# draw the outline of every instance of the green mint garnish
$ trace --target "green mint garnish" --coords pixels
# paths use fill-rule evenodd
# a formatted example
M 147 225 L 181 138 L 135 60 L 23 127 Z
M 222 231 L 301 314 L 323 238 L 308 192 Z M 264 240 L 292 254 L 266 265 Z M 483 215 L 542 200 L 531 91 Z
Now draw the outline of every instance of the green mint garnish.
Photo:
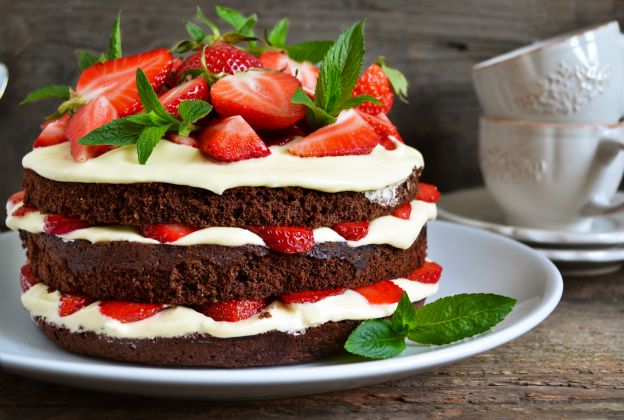
M 137 87 L 144 112 L 115 120 L 91 132 L 79 140 L 80 145 L 102 145 L 125 146 L 135 144 L 137 149 L 137 156 L 140 164 L 145 164 L 156 146 L 167 132 L 177 132 L 185 137 L 198 128 L 193 123 L 209 114 L 213 106 L 207 102 L 199 100 L 183 100 L 178 107 L 179 118 L 169 114 L 159 100 L 143 71 L 139 68 L 136 73 L 136 81 Z
M 395 356 L 406 350 L 405 337 L 417 343 L 439 345 L 447 344 L 485 332 L 500 322 L 510 313 L 517 301 L 513 298 L 492 294 L 460 294 L 443 298 L 426 305 L 419 309 L 414 308 L 405 292 L 399 302 L 391 320 L 383 319 L 364 321 L 351 333 L 344 347 L 350 353 L 374 359 L 381 359 Z

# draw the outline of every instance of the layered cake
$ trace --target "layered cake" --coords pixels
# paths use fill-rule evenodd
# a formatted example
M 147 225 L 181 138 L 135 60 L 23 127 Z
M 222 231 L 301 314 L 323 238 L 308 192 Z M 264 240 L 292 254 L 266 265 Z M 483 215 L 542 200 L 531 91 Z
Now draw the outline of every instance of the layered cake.
M 441 267 L 427 259 L 426 221 L 435 218 L 438 193 L 434 186 L 418 182 L 424 165 L 421 153 L 405 144 L 387 116 L 402 81 L 382 60 L 361 72 L 363 52 L 362 22 L 347 29 L 334 44 L 325 42 L 324 56 L 303 60 L 300 49 L 271 40 L 275 27 L 265 43 L 250 36 L 249 27 L 237 38 L 227 34 L 204 35 L 178 45 L 179 58 L 165 48 L 121 57 L 121 47 L 86 63 L 76 85 L 60 96 L 67 100 L 45 121 L 32 151 L 23 158 L 23 190 L 8 199 L 6 226 L 19 232 L 28 261 L 21 269 L 22 304 L 43 333 L 63 348 L 79 354 L 154 365 L 238 367 L 300 363 L 342 351 L 349 333 L 363 320 L 389 317 L 405 292 L 416 307 L 437 290 Z M 119 43 L 119 20 L 115 23 L 111 44 Z M 344 68 L 358 69 L 349 77 Z

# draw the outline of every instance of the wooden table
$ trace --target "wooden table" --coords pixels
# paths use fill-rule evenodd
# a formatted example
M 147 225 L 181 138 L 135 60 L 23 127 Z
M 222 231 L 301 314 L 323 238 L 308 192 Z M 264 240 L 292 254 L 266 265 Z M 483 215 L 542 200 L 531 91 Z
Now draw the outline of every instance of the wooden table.
M 283 400 L 223 403 L 162 400 L 81 390 L 20 378 L 8 373 L 0 373 L 0 419 L 15 418 L 77 419 L 93 416 L 112 418 L 163 418 L 258 417 L 306 415 L 319 418 L 352 416 L 377 418 L 429 416 L 496 417 L 535 417 L 624 418 L 624 271 L 610 275 L 592 278 L 566 278 L 562 302 L 551 316 L 533 331 L 507 345 L 465 361 L 404 380 L 342 392 Z

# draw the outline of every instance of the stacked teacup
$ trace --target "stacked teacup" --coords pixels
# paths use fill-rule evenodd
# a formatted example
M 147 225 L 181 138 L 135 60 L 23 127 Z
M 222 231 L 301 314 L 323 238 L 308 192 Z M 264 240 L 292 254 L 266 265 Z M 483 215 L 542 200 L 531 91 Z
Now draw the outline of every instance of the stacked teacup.
M 573 232 L 589 232 L 595 217 L 622 208 L 622 204 L 613 202 L 624 171 L 624 127 L 619 121 L 624 114 L 624 39 L 617 22 L 610 22 L 526 46 L 475 65 L 473 69 L 473 80 L 483 111 L 480 120 L 480 164 L 488 190 L 502 210 L 508 225 Z

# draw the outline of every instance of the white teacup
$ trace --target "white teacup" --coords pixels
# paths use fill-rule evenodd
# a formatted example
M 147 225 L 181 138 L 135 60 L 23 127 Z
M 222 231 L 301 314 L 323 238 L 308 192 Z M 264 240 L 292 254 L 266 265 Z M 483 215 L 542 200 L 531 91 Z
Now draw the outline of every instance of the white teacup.
M 484 114 L 506 118 L 550 122 L 604 124 L 616 124 L 624 114 L 624 37 L 620 32 L 618 23 L 614 21 L 546 40 L 515 50 L 480 63 L 473 67 L 472 78 Z
M 495 117 L 481 116 L 479 150 L 480 163 L 487 187 L 504 212 L 506 221 L 509 225 L 582 232 L 590 230 L 593 216 L 615 210 L 623 205 L 610 203 L 620 183 L 624 169 L 624 137 L 624 124 L 608 125 L 559 124 L 500 119 Z

